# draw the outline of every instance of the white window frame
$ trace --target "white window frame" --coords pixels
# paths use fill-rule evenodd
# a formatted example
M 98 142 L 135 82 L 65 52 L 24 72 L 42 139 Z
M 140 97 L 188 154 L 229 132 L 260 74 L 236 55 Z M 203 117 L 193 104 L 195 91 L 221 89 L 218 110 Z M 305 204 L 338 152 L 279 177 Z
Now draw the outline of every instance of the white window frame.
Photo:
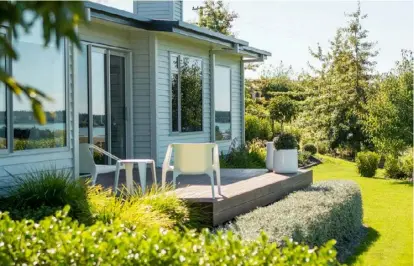
M 6 101 L 7 123 L 6 122 L 7 130 L 7 148 L 0 151 L 0 158 L 5 156 L 9 157 L 14 156 L 31 155 L 48 153 L 61 152 L 65 152 L 70 151 L 70 118 L 69 91 L 69 47 L 68 42 L 65 37 L 63 40 L 63 45 L 59 49 L 60 53 L 63 48 L 64 62 L 64 73 L 65 107 L 65 114 L 66 118 L 65 125 L 65 135 L 66 141 L 65 146 L 61 147 L 47 148 L 41 148 L 22 150 L 14 150 L 14 129 L 13 106 L 13 93 L 6 87 Z M 6 57 L 6 72 L 13 74 L 12 62 L 13 61 Z M 6 34 L 10 40 L 13 45 L 14 40 L 11 36 L 10 32 L 6 28 L 2 27 L 0 30 L 0 34 Z M 54 47 L 50 49 L 58 49 Z
M 233 121 L 232 116 L 233 112 L 232 99 L 233 98 L 232 93 L 232 78 L 233 72 L 232 74 L 232 69 L 230 66 L 221 64 L 215 64 L 214 68 L 218 67 L 227 68 L 229 71 L 230 76 L 229 78 L 230 98 L 230 139 L 228 140 L 216 140 L 215 127 L 216 123 L 215 116 L 216 108 L 215 104 L 215 99 L 213 99 L 213 111 L 214 115 L 212 119 L 214 124 L 213 131 L 213 142 L 221 143 L 225 143 L 232 142 L 233 140 L 233 128 L 232 124 Z M 215 97 L 217 90 L 217 88 L 214 84 L 214 97 Z M 216 69 L 214 69 L 214 75 L 216 74 Z M 216 79 L 214 76 L 214 81 L 214 83 Z
M 169 87 L 170 117 L 169 115 L 170 121 L 170 135 L 187 135 L 204 133 L 204 60 L 200 57 L 172 52 L 169 52 Z M 200 131 L 182 132 L 181 126 L 181 117 L 182 119 L 181 110 L 181 70 L 181 59 L 186 57 L 196 59 L 201 61 L 201 91 L 202 111 L 202 115 L 201 126 L 202 130 Z M 178 74 L 178 116 L 177 120 L 178 126 L 178 131 L 173 131 L 173 122 L 172 113 L 173 115 L 172 108 L 173 110 L 172 101 L 172 74 Z M 172 57 L 177 56 L 179 62 L 178 69 L 178 73 L 173 72 L 172 63 L 173 65 Z

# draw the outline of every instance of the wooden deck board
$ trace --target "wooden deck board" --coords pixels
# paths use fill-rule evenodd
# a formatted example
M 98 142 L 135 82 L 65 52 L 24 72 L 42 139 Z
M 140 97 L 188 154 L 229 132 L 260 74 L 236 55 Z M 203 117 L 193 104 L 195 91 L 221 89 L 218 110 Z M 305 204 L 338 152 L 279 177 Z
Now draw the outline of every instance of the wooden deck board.
M 222 169 L 221 174 L 222 185 L 221 188 L 221 195 L 219 195 L 217 186 L 215 186 L 216 199 L 212 199 L 210 179 L 207 175 L 189 176 L 179 176 L 177 179 L 177 186 L 175 191 L 178 197 L 188 201 L 205 204 L 210 211 L 209 214 L 213 225 L 221 224 L 232 219 L 238 215 L 248 212 L 258 207 L 270 204 L 282 198 L 293 191 L 309 186 L 313 181 L 312 174 L 312 170 L 299 170 L 299 173 L 286 175 L 276 174 L 263 169 Z M 97 183 L 107 187 L 113 186 L 114 174 L 105 174 L 98 177 Z M 152 186 L 152 181 L 150 171 L 148 169 L 147 180 L 147 186 Z M 121 172 L 120 179 L 120 187 L 125 183 L 125 177 L 123 172 Z M 134 168 L 134 181 L 139 183 L 138 172 Z M 157 182 L 160 183 L 161 175 L 160 169 L 157 169 Z M 172 182 L 172 174 L 167 175 L 167 182 Z

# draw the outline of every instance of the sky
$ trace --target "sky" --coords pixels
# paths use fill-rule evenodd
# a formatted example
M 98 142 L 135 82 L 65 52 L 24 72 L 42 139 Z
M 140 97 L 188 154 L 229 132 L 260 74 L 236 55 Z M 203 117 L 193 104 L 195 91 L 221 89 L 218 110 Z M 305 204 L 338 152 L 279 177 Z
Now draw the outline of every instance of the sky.
M 233 30 L 238 38 L 248 41 L 250 46 L 270 51 L 273 55 L 266 60 L 266 65 L 279 65 L 281 60 L 286 65 L 291 65 L 295 72 L 299 72 L 303 69 L 307 70 L 308 62 L 313 62 L 309 52 L 309 47 L 315 48 L 319 42 L 323 49 L 329 47 L 329 40 L 332 40 L 337 28 L 345 26 L 347 19 L 344 14 L 355 11 L 357 7 L 357 1 L 313 1 L 309 0 L 297 1 L 253 1 L 231 0 L 225 2 L 230 10 L 234 11 L 240 15 L 234 23 Z M 385 72 L 391 69 L 400 57 L 401 49 L 413 49 L 413 1 L 361 1 L 362 12 L 368 14 L 368 18 L 364 21 L 363 25 L 369 32 L 369 39 L 378 42 L 376 47 L 380 52 L 376 59 L 378 72 Z M 193 21 L 197 19 L 197 14 L 191 8 L 202 5 L 202 1 L 196 1 L 184 0 L 184 21 Z M 132 0 L 96 0 L 99 2 L 132 12 Z M 257 77 L 260 71 L 246 73 L 247 77 Z

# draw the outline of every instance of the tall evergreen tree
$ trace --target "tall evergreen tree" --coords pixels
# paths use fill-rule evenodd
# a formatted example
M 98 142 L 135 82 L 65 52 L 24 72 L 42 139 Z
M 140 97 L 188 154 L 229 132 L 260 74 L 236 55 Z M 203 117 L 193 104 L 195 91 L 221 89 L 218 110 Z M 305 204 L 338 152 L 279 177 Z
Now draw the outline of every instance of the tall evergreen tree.
M 360 3 L 354 13 L 345 15 L 350 18 L 345 28 L 339 28 L 327 52 L 323 51 L 319 44 L 316 51 L 310 50 L 312 56 L 320 62 L 320 67 L 311 67 L 312 72 L 308 77 L 308 95 L 314 95 L 308 98 L 307 103 L 309 108 L 305 109 L 299 120 L 300 123 L 308 124 L 314 135 L 329 141 L 331 148 L 346 147 L 354 153 L 360 150 L 363 145 L 369 145 L 370 141 L 362 129 L 362 116 L 368 93 L 375 63 L 372 58 L 378 54 L 374 49 L 375 43 L 367 41 L 368 31 L 362 27 L 362 22 L 367 16 L 361 13 Z

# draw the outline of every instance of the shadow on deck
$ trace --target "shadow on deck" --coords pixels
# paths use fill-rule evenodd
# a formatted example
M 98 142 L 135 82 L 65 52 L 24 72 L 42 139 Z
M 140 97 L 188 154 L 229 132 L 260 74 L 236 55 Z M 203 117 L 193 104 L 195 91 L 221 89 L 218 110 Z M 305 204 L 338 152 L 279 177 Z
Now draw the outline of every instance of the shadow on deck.
M 203 206 L 209 213 L 212 225 L 218 225 L 230 220 L 239 215 L 250 211 L 258 207 L 270 204 L 282 198 L 293 191 L 307 187 L 313 182 L 312 174 L 312 170 L 299 170 L 299 173 L 284 175 L 269 172 L 265 169 L 221 169 L 221 195 L 218 194 L 217 186 L 215 186 L 216 199 L 212 199 L 212 195 L 210 182 L 210 178 L 206 175 L 179 176 L 177 179 L 176 194 L 183 199 Z M 113 187 L 114 183 L 114 173 L 98 175 L 97 183 L 107 187 Z M 121 171 L 119 182 L 119 187 L 125 186 L 125 172 Z M 148 168 L 147 175 L 147 186 L 151 187 L 153 182 L 151 172 Z M 139 175 L 137 169 L 134 169 L 134 182 L 139 183 Z M 157 169 L 157 183 L 161 184 L 161 169 Z M 167 174 L 167 183 L 172 182 L 172 173 Z

